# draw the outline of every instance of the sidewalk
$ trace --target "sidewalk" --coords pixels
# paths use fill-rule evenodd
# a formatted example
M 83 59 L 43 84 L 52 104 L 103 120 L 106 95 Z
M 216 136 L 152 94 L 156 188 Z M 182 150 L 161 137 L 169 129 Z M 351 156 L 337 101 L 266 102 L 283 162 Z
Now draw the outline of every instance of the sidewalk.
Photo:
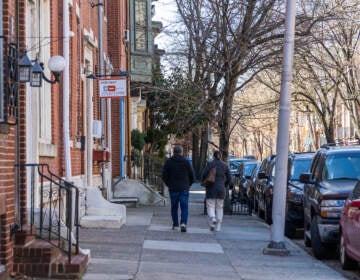
M 187 233 L 175 232 L 171 230 L 170 206 L 127 208 L 127 224 L 120 229 L 80 229 L 80 247 L 91 250 L 90 263 L 83 280 L 115 280 L 120 279 L 157 280 L 203 280 L 220 280 L 257 279 L 265 280 L 272 279 L 308 279 L 325 280 L 346 279 L 340 274 L 309 255 L 291 241 L 286 238 L 286 246 L 291 252 L 290 256 L 282 257 L 262 254 L 263 249 L 268 245 L 270 238 L 270 228 L 261 220 L 254 216 L 224 216 L 222 231 L 214 233 L 208 230 L 207 218 L 203 214 L 203 194 L 199 186 L 195 186 L 190 197 L 190 212 Z

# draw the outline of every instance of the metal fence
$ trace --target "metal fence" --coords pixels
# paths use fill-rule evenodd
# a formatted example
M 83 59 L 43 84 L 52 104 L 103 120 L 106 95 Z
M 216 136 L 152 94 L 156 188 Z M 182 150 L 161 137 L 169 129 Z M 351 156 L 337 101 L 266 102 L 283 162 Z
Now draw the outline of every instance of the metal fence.
M 141 157 L 137 159 L 137 166 L 135 174 L 135 178 L 139 179 L 139 180 L 143 181 L 143 183 L 150 187 L 157 192 L 163 195 L 164 193 L 164 186 L 161 176 L 162 178 L 162 173 L 164 162 L 158 159 L 148 156 L 141 156 Z
M 27 223 L 21 219 L 20 224 L 20 230 L 26 225 L 30 225 L 31 234 L 48 242 L 66 253 L 70 264 L 73 245 L 76 254 L 79 254 L 79 189 L 71 183 L 66 181 L 60 177 L 51 172 L 47 164 L 24 164 L 15 166 L 19 169 L 20 176 L 26 176 L 30 183 L 30 207 L 28 215 L 29 217 Z

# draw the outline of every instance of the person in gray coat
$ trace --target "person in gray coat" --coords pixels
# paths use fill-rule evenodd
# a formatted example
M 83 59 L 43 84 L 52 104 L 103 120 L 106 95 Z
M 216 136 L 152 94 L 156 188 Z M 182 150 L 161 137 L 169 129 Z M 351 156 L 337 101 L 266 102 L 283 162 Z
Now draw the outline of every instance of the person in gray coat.
M 224 201 L 226 193 L 226 186 L 232 186 L 232 182 L 231 177 L 230 170 L 228 166 L 225 162 L 220 159 L 220 152 L 216 150 L 213 154 L 214 160 L 207 163 L 202 175 L 202 182 L 208 176 L 209 172 L 212 167 L 216 167 L 216 179 L 214 183 L 207 186 L 206 189 L 206 202 L 207 212 L 209 219 L 210 230 L 213 231 L 216 229 L 216 231 L 220 231 L 223 217 L 223 211 Z

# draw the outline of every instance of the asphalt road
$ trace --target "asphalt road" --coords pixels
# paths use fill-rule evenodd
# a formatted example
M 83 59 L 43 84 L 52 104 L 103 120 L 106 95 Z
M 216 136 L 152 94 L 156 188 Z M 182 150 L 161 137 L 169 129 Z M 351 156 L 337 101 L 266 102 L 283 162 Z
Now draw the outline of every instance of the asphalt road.
M 333 259 L 323 260 L 323 263 L 334 269 L 349 279 L 354 280 L 360 280 L 360 265 L 359 265 L 357 270 L 347 271 L 342 269 L 339 261 L 337 257 L 336 255 Z M 297 237 L 291 240 L 303 249 L 309 254 L 313 256 L 312 250 L 311 246 L 310 248 L 305 246 L 303 240 L 303 231 L 298 231 L 296 236 Z

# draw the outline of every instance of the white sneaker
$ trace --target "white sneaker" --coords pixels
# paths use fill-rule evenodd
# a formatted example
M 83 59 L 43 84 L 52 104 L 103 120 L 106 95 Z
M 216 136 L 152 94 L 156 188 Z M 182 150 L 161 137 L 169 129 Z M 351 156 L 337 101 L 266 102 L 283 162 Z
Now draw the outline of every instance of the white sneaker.
M 214 229 L 218 232 L 221 231 L 221 222 L 218 222 L 216 225 L 216 229 Z
M 210 231 L 214 231 L 215 229 L 216 223 L 217 225 L 216 218 L 214 217 L 212 217 L 210 223 Z

